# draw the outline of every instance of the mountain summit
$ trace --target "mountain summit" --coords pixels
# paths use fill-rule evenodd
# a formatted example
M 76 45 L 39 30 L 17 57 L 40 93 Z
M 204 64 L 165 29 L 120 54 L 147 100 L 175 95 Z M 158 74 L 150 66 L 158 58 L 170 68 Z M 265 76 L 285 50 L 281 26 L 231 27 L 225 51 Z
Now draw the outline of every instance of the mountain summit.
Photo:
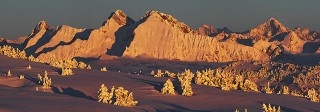
M 201 25 L 203 26 L 199 27 L 197 31 L 199 35 L 208 36 L 213 36 L 217 34 L 218 32 L 216 28 L 212 26 L 206 25 Z
M 120 10 L 116 10 L 115 12 L 111 13 L 111 14 L 108 18 L 108 20 L 104 22 L 102 26 L 104 26 L 110 24 L 111 20 L 112 20 L 119 25 L 123 25 L 130 24 L 134 23 L 135 21 L 129 17 L 124 13 Z
M 191 28 L 184 23 L 180 22 L 175 18 L 171 15 L 159 12 L 154 10 L 151 10 L 147 12 L 142 18 L 142 20 L 145 20 L 149 18 L 156 18 L 161 21 L 166 23 L 167 24 L 168 24 L 179 29 L 181 29 L 179 30 L 185 33 L 189 33 L 194 32 Z
M 129 25 L 133 24 L 135 21 L 129 17 L 123 12 L 120 10 L 116 10 L 115 12 L 111 13 L 107 20 L 104 22 L 103 23 L 101 29 L 101 30 L 105 30 L 104 31 L 110 30 L 110 28 L 117 29 L 117 28 L 122 26 Z
M 279 21 L 272 17 L 264 23 L 260 25 L 259 25 L 255 28 L 250 30 L 249 32 L 249 36 L 255 37 L 256 36 L 262 36 L 271 37 L 282 33 L 289 32 L 289 29 L 283 25 Z
M 49 25 L 44 21 L 40 21 L 32 31 L 31 35 L 32 34 L 38 33 L 40 30 L 48 30 L 49 29 Z

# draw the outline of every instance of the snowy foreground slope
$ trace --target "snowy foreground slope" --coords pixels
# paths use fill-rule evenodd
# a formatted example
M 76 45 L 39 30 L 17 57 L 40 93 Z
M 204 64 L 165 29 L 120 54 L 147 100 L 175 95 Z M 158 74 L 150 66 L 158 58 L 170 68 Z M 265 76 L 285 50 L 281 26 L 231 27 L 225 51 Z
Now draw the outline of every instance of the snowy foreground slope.
M 28 111 L 32 112 L 37 111 L 84 111 L 82 112 L 91 111 L 161 111 L 234 111 L 236 108 L 242 110 L 246 108 L 250 111 L 261 111 L 262 103 L 269 103 L 273 105 L 280 106 L 282 110 L 290 112 L 295 111 L 320 111 L 319 103 L 312 102 L 306 99 L 287 95 L 283 95 L 246 92 L 236 90 L 228 91 L 224 91 L 218 88 L 192 84 L 195 95 L 191 97 L 188 97 L 180 95 L 164 95 L 159 92 L 163 83 L 169 78 L 156 78 L 144 75 L 130 74 L 123 72 L 103 72 L 99 70 L 92 69 L 92 70 L 73 69 L 75 75 L 67 76 L 60 76 L 57 71 L 59 69 L 43 64 L 37 63 L 11 58 L 1 55 L 0 60 L 1 64 L 0 69 L 2 72 L 0 79 L 0 98 L 2 99 L 0 102 L 0 111 L 4 112 L 21 111 Z M 140 101 L 136 107 L 122 107 L 109 104 L 105 104 L 97 102 L 97 92 L 103 82 L 107 87 L 116 86 L 122 86 L 134 93 L 135 100 Z M 41 85 L 37 85 L 32 79 L 37 79 L 37 73 L 43 74 L 45 70 L 48 72 L 50 78 L 52 78 L 53 85 L 52 89 L 46 90 L 41 89 Z M 6 77 L 5 75 L 9 68 L 13 75 L 10 77 Z M 18 75 L 25 74 L 26 79 L 19 79 Z M 126 66 L 126 70 L 130 68 L 134 69 L 134 65 Z M 28 64 L 32 66 L 32 69 L 27 69 Z M 188 66 L 185 64 L 177 63 L 181 66 Z M 222 66 L 218 64 L 210 64 L 213 66 Z M 36 91 L 36 87 L 40 87 L 38 91 Z

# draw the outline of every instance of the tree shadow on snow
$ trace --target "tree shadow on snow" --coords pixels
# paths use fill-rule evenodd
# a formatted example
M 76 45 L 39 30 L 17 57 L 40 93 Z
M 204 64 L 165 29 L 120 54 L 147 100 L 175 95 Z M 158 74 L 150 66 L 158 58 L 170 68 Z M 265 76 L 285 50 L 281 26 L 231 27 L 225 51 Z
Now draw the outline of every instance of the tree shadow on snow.
M 158 103 L 168 106 L 172 107 L 172 109 L 170 108 L 161 108 L 157 107 L 155 108 L 157 112 L 206 112 L 219 111 L 223 111 L 221 110 L 193 110 L 186 107 L 185 107 L 171 103 L 163 102 L 158 102 Z
M 125 76 L 131 79 L 137 80 L 137 81 L 145 83 L 150 85 L 154 87 L 154 89 L 158 90 L 156 91 L 161 91 L 163 84 L 163 82 L 157 82 L 143 79 L 133 78 L 135 77 Z
M 39 85 L 39 79 L 31 77 L 32 76 L 22 73 L 26 79 L 31 81 L 36 84 Z
M 76 90 L 72 88 L 69 87 L 65 88 L 61 87 L 62 91 L 62 92 L 56 87 L 53 86 L 52 89 L 53 92 L 59 94 L 63 94 L 75 97 L 88 99 L 90 100 L 94 100 L 95 102 L 95 99 L 90 96 L 88 96 L 82 92 L 78 90 Z

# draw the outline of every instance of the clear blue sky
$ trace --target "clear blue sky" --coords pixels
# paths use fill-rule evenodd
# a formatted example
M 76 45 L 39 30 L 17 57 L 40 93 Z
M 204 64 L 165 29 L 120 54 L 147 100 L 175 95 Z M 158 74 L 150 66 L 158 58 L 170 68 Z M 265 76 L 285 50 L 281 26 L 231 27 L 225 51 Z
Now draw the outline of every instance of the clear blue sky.
M 244 31 L 254 27 L 262 23 L 271 17 L 275 18 L 291 29 L 297 26 L 303 27 L 307 27 L 313 30 L 320 31 L 320 0 L 236 0 L 113 0 L 115 1 L 107 0 L 0 0 L 0 37 L 14 39 L 20 36 L 28 35 L 32 29 L 39 21 L 44 20 L 48 22 L 51 27 L 62 25 L 67 25 L 79 28 L 97 28 L 106 20 L 110 13 L 118 9 L 124 11 L 127 15 L 136 20 L 142 17 L 144 13 L 151 9 L 160 11 L 174 16 L 174 17 L 190 26 L 191 28 L 196 29 L 203 24 L 213 25 L 218 28 L 226 26 L 227 27 L 234 31 Z

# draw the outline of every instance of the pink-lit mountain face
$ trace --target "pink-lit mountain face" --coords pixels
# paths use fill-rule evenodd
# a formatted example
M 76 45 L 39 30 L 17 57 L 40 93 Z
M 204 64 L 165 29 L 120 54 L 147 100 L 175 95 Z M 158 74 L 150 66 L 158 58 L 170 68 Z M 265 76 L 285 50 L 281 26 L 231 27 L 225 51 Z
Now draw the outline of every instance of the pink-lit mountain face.
M 64 25 L 54 28 L 50 28 L 48 24 L 44 21 L 40 21 L 32 31 L 32 33 L 26 38 L 24 42 L 20 42 L 22 47 L 29 55 L 33 55 L 43 60 L 47 60 L 54 56 L 58 60 L 70 59 L 75 57 L 90 58 L 98 58 L 105 55 L 121 57 L 121 56 L 136 57 L 143 56 L 159 59 L 191 61 L 223 62 L 243 60 L 244 61 L 261 61 L 272 60 L 279 55 L 292 54 L 302 54 L 307 53 L 316 54 L 319 48 L 319 34 L 308 29 L 302 29 L 298 28 L 291 30 L 277 20 L 272 18 L 254 28 L 247 31 L 239 33 L 233 32 L 225 28 L 221 29 L 217 29 L 212 26 L 206 25 L 201 26 L 197 31 L 191 29 L 190 27 L 176 19 L 171 15 L 152 10 L 147 12 L 140 20 L 135 21 L 126 15 L 123 11 L 117 10 L 110 15 L 100 28 L 96 29 L 79 29 Z M 276 48 L 281 53 L 274 56 L 273 53 Z

